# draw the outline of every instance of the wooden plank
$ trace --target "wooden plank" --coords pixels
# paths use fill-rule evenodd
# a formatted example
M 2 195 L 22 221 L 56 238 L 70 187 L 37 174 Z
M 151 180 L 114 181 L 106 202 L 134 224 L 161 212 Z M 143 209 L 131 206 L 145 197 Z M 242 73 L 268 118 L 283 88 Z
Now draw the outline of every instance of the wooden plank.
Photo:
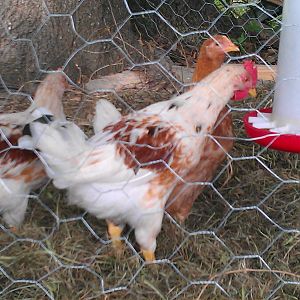
M 262 65 L 255 65 L 257 66 L 258 74 L 258 79 L 261 80 L 267 80 L 274 81 L 276 78 L 277 70 L 277 66 L 275 65 L 270 66 Z
M 261 80 L 270 80 L 274 81 L 276 79 L 277 71 L 277 67 L 276 65 L 268 66 L 262 65 L 258 65 L 258 78 Z
M 89 92 L 93 92 L 99 89 L 113 89 L 117 91 L 120 91 L 124 89 L 137 88 L 135 89 L 142 88 L 147 80 L 145 73 L 141 71 L 127 71 L 129 70 L 119 73 L 103 76 L 101 78 L 92 80 L 85 85 L 85 89 Z M 191 83 L 194 68 L 189 68 L 181 66 L 172 66 L 172 72 L 177 79 L 184 83 Z M 276 77 L 276 65 L 270 66 L 261 65 L 257 65 L 258 71 L 258 80 L 269 80 L 274 81 Z M 238 65 L 231 64 L 235 66 L 240 66 Z
M 276 78 L 276 74 L 277 66 L 275 65 L 270 66 L 262 65 L 257 65 L 258 73 L 258 79 L 261 80 L 269 80 L 274 81 Z M 172 70 L 177 78 L 181 81 L 185 83 L 190 83 L 191 81 L 192 75 L 194 71 L 194 68 L 190 68 L 179 66 L 174 66 L 173 65 Z
M 285 0 L 265 0 L 268 2 L 281 6 L 283 6 L 283 1 Z

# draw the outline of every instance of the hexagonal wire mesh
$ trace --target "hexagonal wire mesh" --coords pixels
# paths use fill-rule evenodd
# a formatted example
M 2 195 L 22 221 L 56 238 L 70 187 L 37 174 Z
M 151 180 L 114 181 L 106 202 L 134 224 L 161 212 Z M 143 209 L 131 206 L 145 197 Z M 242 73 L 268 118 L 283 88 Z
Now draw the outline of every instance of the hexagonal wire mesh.
M 184 223 L 178 223 L 166 212 L 162 230 L 158 237 L 157 260 L 154 264 L 146 264 L 140 256 L 130 229 L 123 233 L 124 249 L 122 255 L 116 255 L 107 236 L 105 223 L 80 209 L 66 204 L 66 194 L 54 188 L 50 181 L 30 194 L 25 223 L 15 232 L 1 224 L 0 255 L 0 294 L 3 299 L 178 299 L 300 299 L 299 255 L 300 251 L 298 155 L 277 152 L 257 145 L 246 137 L 241 121 L 244 112 L 270 105 L 274 90 L 274 81 L 261 81 L 258 99 L 230 107 L 235 131 L 235 142 L 233 150 L 227 154 L 227 161 L 220 166 L 213 179 L 194 204 L 191 214 Z M 3 30 L 3 58 L 14 67 L 0 73 L 2 112 L 22 111 L 31 101 L 29 81 L 61 66 L 74 86 L 63 96 L 66 116 L 91 135 L 91 126 L 96 101 L 101 98 L 111 100 L 123 114 L 141 108 L 152 103 L 168 99 L 174 94 L 181 92 L 195 58 L 198 46 L 202 41 L 216 33 L 228 35 L 242 50 L 238 56 L 228 56 L 227 62 L 250 58 L 262 65 L 276 64 L 277 58 L 282 7 L 273 1 L 173 0 L 74 1 L 35 0 L 30 8 L 23 1 L 6 1 L 2 15 L 1 26 Z M 120 73 L 126 69 L 146 78 L 127 87 L 114 85 L 114 90 L 100 89 L 96 79 L 109 74 Z M 12 14 L 14 10 L 21 15 L 17 18 Z

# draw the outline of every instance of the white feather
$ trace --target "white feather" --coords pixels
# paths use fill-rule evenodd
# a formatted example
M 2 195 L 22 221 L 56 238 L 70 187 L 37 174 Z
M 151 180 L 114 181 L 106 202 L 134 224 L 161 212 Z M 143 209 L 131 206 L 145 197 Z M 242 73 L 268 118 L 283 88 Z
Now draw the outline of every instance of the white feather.
M 96 107 L 96 111 L 94 120 L 93 124 L 94 132 L 96 133 L 100 132 L 108 125 L 115 122 L 119 119 L 121 118 L 121 114 L 116 108 L 113 104 L 105 99 L 102 99 L 97 102 Z
M 9 225 L 17 227 L 23 222 L 28 201 L 28 195 L 31 188 L 24 183 L 11 179 L 0 179 L 0 212 L 3 216 L 4 221 Z
M 54 179 L 54 184 L 59 188 L 66 188 L 75 184 L 87 182 L 100 181 L 106 183 L 116 183 L 123 184 L 132 179 L 136 180 L 134 170 L 125 166 L 121 157 L 116 156 L 116 151 L 115 144 L 111 143 L 104 144 L 100 136 L 106 137 L 105 133 L 97 134 L 100 141 L 101 147 L 92 140 L 88 142 L 85 135 L 78 126 L 70 122 L 54 122 L 51 124 L 42 124 L 38 122 L 34 122 L 30 125 L 33 138 L 29 138 L 30 142 L 26 139 L 26 145 L 30 143 L 30 147 L 39 149 L 41 157 L 47 162 L 46 169 L 49 176 Z M 140 172 L 140 176 L 144 176 L 146 172 Z

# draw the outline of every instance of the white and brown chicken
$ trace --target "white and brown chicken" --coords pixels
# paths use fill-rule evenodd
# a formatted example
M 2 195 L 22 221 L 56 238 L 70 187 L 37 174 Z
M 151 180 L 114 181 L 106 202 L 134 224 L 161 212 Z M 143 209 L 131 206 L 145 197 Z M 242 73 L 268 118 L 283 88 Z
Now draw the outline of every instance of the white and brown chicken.
M 139 111 L 130 114 L 105 127 L 91 138 L 87 138 L 79 127 L 70 122 L 52 122 L 44 124 L 36 120 L 30 124 L 30 135 L 20 140 L 20 145 L 37 149 L 45 162 L 48 175 L 52 178 L 55 186 L 61 189 L 68 189 L 70 203 L 81 207 L 98 218 L 107 220 L 109 232 L 114 243 L 118 240 L 125 224 L 130 225 L 135 231 L 135 236 L 146 261 L 155 260 L 156 238 L 161 229 L 166 201 L 176 185 L 199 161 L 199 152 L 203 151 L 205 139 L 212 131 L 218 115 L 230 99 L 240 100 L 245 98 L 256 85 L 257 71 L 252 61 L 246 61 L 243 65 L 236 67 L 225 65 L 213 72 L 189 91 L 170 100 L 153 104 Z M 102 101 L 98 106 L 106 107 L 108 115 L 110 105 Z
M 50 73 L 38 87 L 32 104 L 29 108 L 22 112 L 5 114 L 0 114 L 0 128 L 1 132 L 0 141 L 0 211 L 6 224 L 14 228 L 18 227 L 22 222 L 24 218 L 28 201 L 28 196 L 31 190 L 39 187 L 45 180 L 47 176 L 43 165 L 34 152 L 21 149 L 17 146 L 19 138 L 23 136 L 23 130 L 25 125 L 29 122 L 40 117 L 44 119 L 44 115 L 47 111 L 56 119 L 65 120 L 62 103 L 62 97 L 67 85 L 64 75 L 61 73 Z

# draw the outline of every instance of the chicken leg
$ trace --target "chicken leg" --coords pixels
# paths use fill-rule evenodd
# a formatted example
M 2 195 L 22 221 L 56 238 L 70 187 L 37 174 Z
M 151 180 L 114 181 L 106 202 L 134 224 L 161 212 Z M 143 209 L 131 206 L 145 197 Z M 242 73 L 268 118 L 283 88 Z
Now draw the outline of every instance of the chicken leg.
M 116 225 L 112 222 L 107 220 L 108 229 L 108 233 L 111 240 L 112 240 L 112 244 L 115 250 L 118 250 L 116 251 L 122 250 L 122 242 L 120 238 L 121 238 L 121 234 L 124 226 L 118 226 Z

